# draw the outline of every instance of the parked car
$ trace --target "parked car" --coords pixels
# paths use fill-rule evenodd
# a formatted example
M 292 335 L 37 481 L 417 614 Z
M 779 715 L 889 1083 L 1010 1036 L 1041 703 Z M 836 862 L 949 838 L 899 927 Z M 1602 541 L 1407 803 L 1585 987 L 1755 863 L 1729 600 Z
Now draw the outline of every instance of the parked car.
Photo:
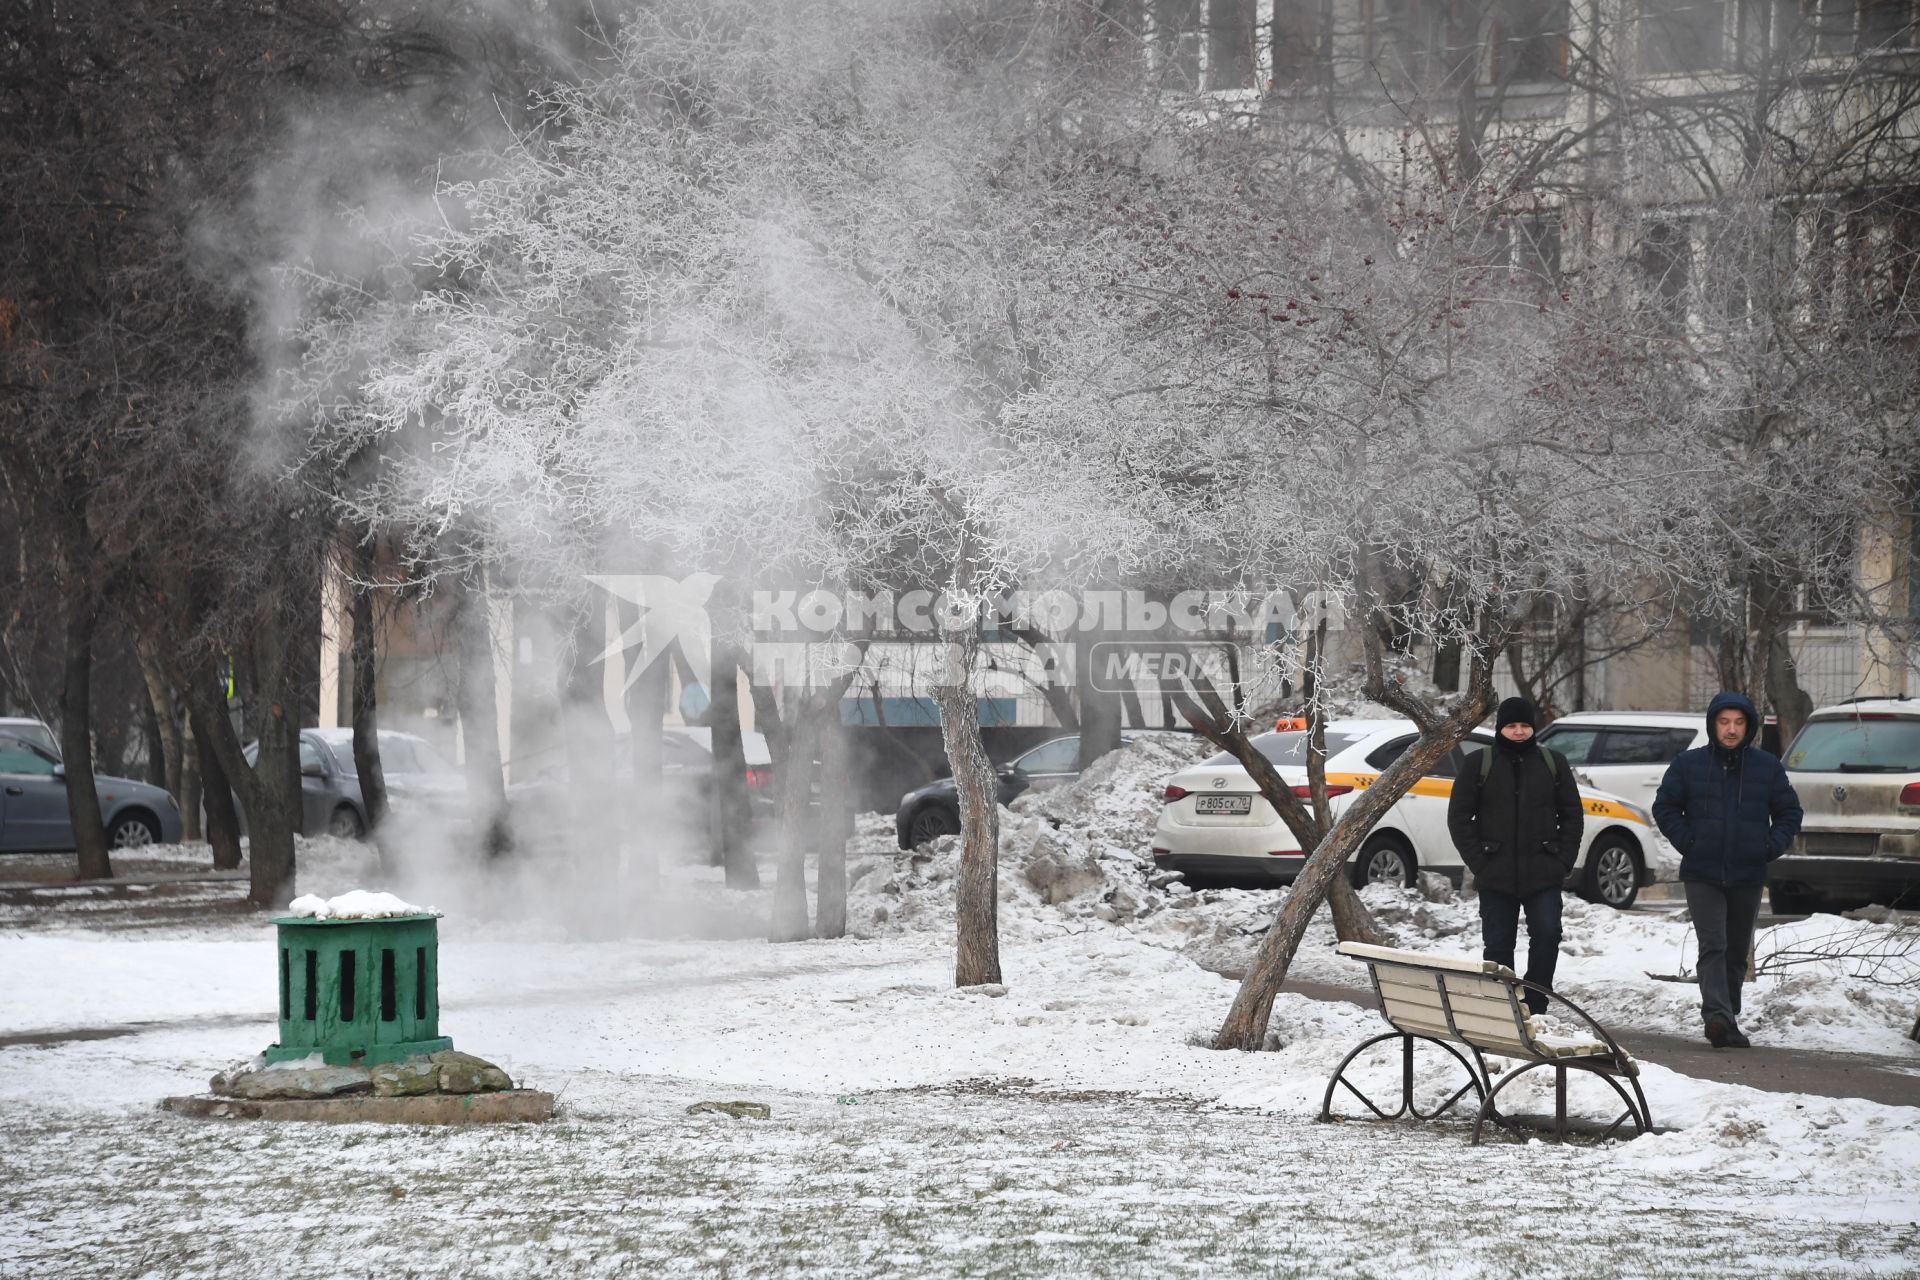
M 360 838 L 368 828 L 366 806 L 352 752 L 352 732 L 350 728 L 303 729 L 298 743 L 302 799 L 302 835 L 324 833 L 345 838 Z M 392 811 L 399 815 L 416 811 L 446 822 L 466 821 L 466 791 L 463 773 L 423 738 L 399 731 L 379 730 L 378 735 L 382 771 Z M 258 743 L 248 745 L 244 755 L 250 766 L 258 758 Z
M 1541 730 L 1537 740 L 1565 754 L 1580 781 L 1649 808 L 1667 768 L 1680 752 L 1707 744 L 1708 734 L 1704 713 L 1673 711 L 1620 712 L 1577 712 L 1561 717 Z M 1763 726 L 1761 746 L 1775 754 L 1779 753 L 1778 724 L 1771 716 Z
M 1293 835 L 1235 758 L 1224 751 L 1175 775 L 1165 784 L 1165 805 L 1152 843 L 1156 866 L 1188 873 L 1189 877 L 1291 883 L 1306 860 Z M 1350 875 L 1356 886 L 1377 882 L 1410 884 L 1419 870 L 1435 871 L 1459 885 L 1465 870 L 1447 830 L 1447 808 L 1455 776 L 1479 765 L 1477 754 L 1493 743 L 1490 732 L 1476 731 L 1394 805 L 1363 842 L 1351 862 Z M 1580 853 L 1566 886 L 1586 897 L 1624 910 L 1650 880 L 1646 853 L 1655 829 L 1645 809 L 1619 796 L 1582 784 L 1579 789 L 1587 815 Z M 1336 815 L 1418 739 L 1416 727 L 1406 720 L 1343 720 L 1326 726 L 1327 785 Z M 1262 734 L 1252 741 L 1298 794 L 1306 794 L 1306 732 L 1289 731 Z
M 40 748 L 58 760 L 63 757 L 56 735 L 45 721 L 31 718 L 10 718 L 0 718 L 0 733 L 20 739 Z
M 1079 777 L 1079 734 L 1069 734 L 1047 740 L 997 768 L 996 800 L 1003 805 L 1029 790 L 1045 790 L 1071 783 Z M 899 849 L 910 850 L 942 835 L 957 834 L 961 829 L 956 785 L 950 775 L 903 794 L 896 812 L 896 838 Z M 1122 743 L 1137 741 L 1142 732 L 1123 731 Z
M 9 733 L 0 733 L 0 852 L 56 852 L 73 850 L 76 846 L 69 813 L 65 766 L 56 754 L 34 741 Z M 162 788 L 125 778 L 95 774 L 95 783 L 110 846 L 119 850 L 157 843 L 177 843 L 181 837 L 182 821 L 172 796 Z
M 713 760 L 710 728 L 702 726 L 664 726 L 662 730 L 662 780 L 670 786 L 677 784 L 690 787 L 704 800 L 711 783 Z M 749 815 L 753 821 L 768 821 L 774 817 L 777 805 L 769 744 L 762 733 L 746 731 L 741 734 Z
M 1784 760 L 1806 815 L 1799 835 L 1788 853 L 1769 867 L 1769 894 L 1774 911 L 1794 914 L 1826 908 L 1839 909 L 1875 902 L 1893 905 L 1920 905 L 1920 699 L 1874 699 L 1817 709 L 1791 743 Z

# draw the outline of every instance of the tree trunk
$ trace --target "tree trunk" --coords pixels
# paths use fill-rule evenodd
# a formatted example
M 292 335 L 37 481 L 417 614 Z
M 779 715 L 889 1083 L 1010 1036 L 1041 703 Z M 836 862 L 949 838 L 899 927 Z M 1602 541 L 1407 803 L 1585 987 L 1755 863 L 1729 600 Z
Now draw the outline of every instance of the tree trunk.
M 512 849 L 500 741 L 492 618 L 484 579 L 477 570 L 466 582 L 456 621 L 459 676 L 458 699 L 468 801 L 480 839 L 482 856 L 489 860 L 499 859 Z
M 1042 662 L 1043 670 L 1039 682 L 1039 691 L 1061 729 L 1066 732 L 1076 732 L 1081 728 L 1075 688 L 1069 687 L 1053 662 Z M 1043 632 L 1033 629 L 1009 627 L 1008 632 L 1040 657 L 1064 653 L 1065 646 L 1052 641 Z
M 63 650 L 60 741 L 64 764 L 68 811 L 76 848 L 76 872 L 79 879 L 108 879 L 114 877 L 93 768 L 91 736 L 91 693 L 92 651 L 98 616 L 98 597 L 87 568 L 62 555 Z
M 162 757 L 158 783 L 172 795 L 184 814 L 186 810 L 182 776 L 186 754 L 182 740 L 180 711 L 164 668 L 150 642 L 136 633 L 134 639 L 134 650 L 149 697 L 159 753 Z
M 1119 694 L 1099 688 L 1095 680 L 1093 646 L 1106 637 L 1102 632 L 1076 638 L 1075 661 L 1075 682 L 1079 703 L 1079 746 L 1078 767 L 1083 771 L 1102 756 L 1121 746 L 1123 708 Z
M 383 838 L 382 828 L 389 811 L 389 800 L 378 742 L 378 649 L 375 625 L 374 588 L 370 586 L 377 568 L 375 543 L 367 537 L 354 545 L 354 582 L 349 584 L 351 637 L 349 655 L 352 678 L 351 696 L 352 754 L 367 821 L 369 838 L 375 843 L 383 870 L 390 874 L 396 870 L 397 859 L 389 838 Z
M 211 731 L 205 730 L 198 722 L 199 717 L 189 708 L 189 730 L 195 749 L 202 804 L 206 818 L 206 836 L 212 848 L 215 869 L 237 869 L 242 863 L 239 822 L 233 789 L 224 766 L 211 741 Z
M 847 843 L 853 834 L 856 801 L 853 792 L 851 735 L 840 714 L 839 699 L 835 698 L 824 714 L 819 729 L 819 802 L 814 825 L 817 853 L 816 880 L 816 937 L 837 938 L 845 935 L 847 918 Z
M 1810 716 L 1814 702 L 1797 681 L 1797 666 L 1791 648 L 1787 625 L 1770 616 L 1763 620 L 1771 628 L 1766 650 L 1766 663 L 1763 675 L 1767 702 L 1778 719 L 1779 743 L 1782 753 Z
M 568 819 L 576 868 L 587 876 L 591 891 L 609 896 L 620 875 L 622 829 L 621 806 L 616 800 L 612 725 L 606 709 L 605 688 L 606 667 L 597 660 L 607 645 L 605 597 L 596 592 L 574 604 L 565 659 L 556 672 L 563 744 L 572 799 Z
M 1363 942 L 1375 945 L 1386 945 L 1389 940 L 1346 876 L 1337 874 L 1329 883 L 1328 904 L 1333 919 L 1337 940 Z
M 1289 893 L 1278 922 L 1266 934 L 1214 1043 L 1215 1048 L 1257 1050 L 1264 1042 L 1273 1003 L 1312 916 L 1369 831 L 1401 797 L 1483 719 L 1491 699 L 1491 672 L 1485 660 L 1476 660 L 1468 695 L 1450 715 L 1436 719 L 1414 704 L 1412 696 L 1383 676 L 1377 635 L 1367 634 L 1369 656 L 1368 695 L 1402 713 L 1420 711 L 1412 717 L 1422 726 L 1420 739 L 1375 780 L 1310 854 Z
M 749 840 L 749 818 L 738 692 L 739 650 L 725 634 L 733 619 L 716 617 L 710 664 L 710 725 L 712 760 L 709 789 L 709 830 L 712 861 L 724 867 L 726 887 L 743 890 L 759 888 L 761 882 L 756 859 Z
M 140 731 L 144 752 L 142 780 L 148 784 L 173 792 L 167 785 L 167 772 L 169 765 L 169 754 L 162 741 L 160 723 L 150 695 L 142 700 L 139 707 Z
M 995 771 L 981 739 L 977 697 L 971 677 L 979 640 L 976 626 L 948 634 L 943 661 L 948 665 L 936 687 L 944 743 L 958 795 L 961 826 L 961 856 L 956 888 L 956 986 L 962 987 L 1001 982 L 997 932 L 997 871 L 998 827 Z
M 636 678 L 630 671 L 623 697 L 629 721 L 632 782 L 623 805 L 629 833 L 627 875 L 634 886 L 649 893 L 659 884 L 660 842 L 655 833 L 670 829 L 662 775 L 663 753 L 661 734 L 666 705 L 670 664 L 666 655 L 630 655 L 628 660 L 646 663 Z M 617 604 L 619 620 L 625 630 L 625 605 Z
M 785 760 L 776 767 L 775 777 L 779 787 L 778 815 L 781 853 L 776 876 L 769 938 L 775 942 L 804 940 L 813 936 L 805 883 L 805 859 L 811 843 L 809 804 L 813 788 L 818 715 L 807 703 L 812 695 L 803 693 L 801 703 L 793 708 L 788 727 Z
M 294 646 L 306 643 L 311 633 L 288 623 L 292 610 L 271 606 L 270 615 L 255 627 L 250 647 L 253 697 L 257 700 L 259 750 L 252 772 L 252 783 L 244 787 L 248 821 L 250 900 L 261 907 L 286 907 L 296 892 L 296 836 L 303 828 L 299 759 L 299 726 L 293 686 L 296 677 Z
M 182 816 L 183 840 L 190 842 L 204 838 L 202 819 L 203 792 L 202 749 L 190 716 L 184 718 L 182 730 L 181 788 L 179 801 Z

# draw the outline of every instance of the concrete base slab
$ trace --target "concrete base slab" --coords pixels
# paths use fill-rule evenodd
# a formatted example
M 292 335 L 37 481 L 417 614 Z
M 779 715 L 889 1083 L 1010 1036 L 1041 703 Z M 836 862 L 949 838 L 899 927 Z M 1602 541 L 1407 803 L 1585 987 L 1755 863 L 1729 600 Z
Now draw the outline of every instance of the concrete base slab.
M 307 1121 L 326 1123 L 365 1123 L 447 1125 L 544 1122 L 552 1117 L 556 1098 L 548 1092 L 521 1090 L 456 1095 L 446 1094 L 385 1097 L 369 1095 L 297 1100 L 246 1100 L 208 1094 L 164 1098 L 160 1109 L 183 1116 L 217 1119 Z

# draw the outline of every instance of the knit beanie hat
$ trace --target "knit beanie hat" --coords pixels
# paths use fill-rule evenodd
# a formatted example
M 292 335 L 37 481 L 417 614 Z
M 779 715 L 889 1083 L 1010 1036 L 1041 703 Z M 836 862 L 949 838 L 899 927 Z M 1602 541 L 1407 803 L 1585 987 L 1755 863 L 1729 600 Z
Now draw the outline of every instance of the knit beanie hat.
M 1533 706 L 1526 698 L 1515 696 L 1503 700 L 1499 706 L 1496 717 L 1496 731 L 1514 723 L 1523 723 L 1537 728 L 1537 716 Z

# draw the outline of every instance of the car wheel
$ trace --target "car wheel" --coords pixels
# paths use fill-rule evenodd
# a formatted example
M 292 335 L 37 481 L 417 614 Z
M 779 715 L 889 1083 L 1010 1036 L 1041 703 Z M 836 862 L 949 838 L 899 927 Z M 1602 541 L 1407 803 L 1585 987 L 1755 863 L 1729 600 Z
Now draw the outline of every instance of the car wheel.
M 348 839 L 359 839 L 363 833 L 363 825 L 358 815 L 351 806 L 341 805 L 333 811 L 328 821 L 327 832 L 331 836 Z
M 1637 846 L 1628 837 L 1614 834 L 1601 837 L 1588 851 L 1583 895 L 1592 900 L 1622 911 L 1629 908 L 1637 898 L 1640 876 Z
M 159 842 L 161 835 L 158 824 L 144 813 L 130 812 L 117 817 L 109 834 L 109 845 L 115 849 L 135 849 Z
M 1370 884 L 1390 884 L 1403 888 L 1412 887 L 1416 881 L 1417 863 L 1413 852 L 1403 839 L 1393 833 L 1381 832 L 1373 835 L 1364 843 L 1351 868 L 1351 879 L 1356 888 L 1363 888 Z
M 958 814 L 939 805 L 930 805 L 917 812 L 910 821 L 908 828 L 909 845 L 916 848 L 944 835 L 958 834 L 960 830 Z
M 1773 913 L 1781 915 L 1809 915 L 1818 912 L 1824 904 L 1821 895 L 1799 884 L 1771 883 L 1768 887 L 1769 904 Z

